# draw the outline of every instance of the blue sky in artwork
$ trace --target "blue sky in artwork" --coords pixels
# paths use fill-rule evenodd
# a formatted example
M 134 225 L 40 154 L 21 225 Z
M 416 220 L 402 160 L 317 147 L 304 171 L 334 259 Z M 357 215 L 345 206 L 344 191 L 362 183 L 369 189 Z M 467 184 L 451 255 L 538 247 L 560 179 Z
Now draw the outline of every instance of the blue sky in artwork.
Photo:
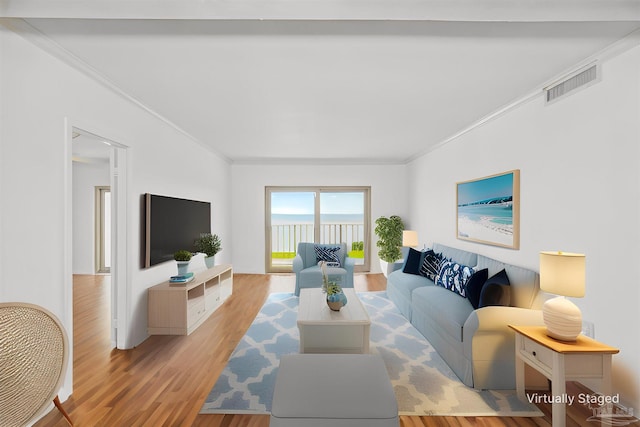
M 498 197 L 511 196 L 513 192 L 513 181 L 514 175 L 512 171 L 511 173 L 471 182 L 462 183 L 458 185 L 458 204 L 460 205 L 479 201 Z

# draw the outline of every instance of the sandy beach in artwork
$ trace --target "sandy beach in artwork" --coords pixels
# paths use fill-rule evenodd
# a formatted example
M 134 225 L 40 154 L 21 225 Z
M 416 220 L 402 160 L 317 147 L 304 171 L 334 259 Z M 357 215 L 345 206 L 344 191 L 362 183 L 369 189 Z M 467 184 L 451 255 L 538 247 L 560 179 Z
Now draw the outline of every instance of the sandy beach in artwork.
M 462 216 L 458 218 L 458 233 L 459 237 L 501 244 L 509 246 L 513 244 L 513 224 L 504 224 L 493 222 L 494 217 L 486 216 L 482 216 L 479 220 L 475 221 L 466 216 Z

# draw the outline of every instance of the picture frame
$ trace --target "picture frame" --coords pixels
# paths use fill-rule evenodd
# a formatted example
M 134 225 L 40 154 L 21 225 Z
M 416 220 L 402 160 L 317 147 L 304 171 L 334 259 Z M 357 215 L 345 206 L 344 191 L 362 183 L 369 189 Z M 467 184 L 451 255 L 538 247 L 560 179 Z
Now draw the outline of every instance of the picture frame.
M 501 173 L 467 181 L 456 183 L 456 235 L 458 239 L 519 250 L 520 206 L 520 170 L 516 169 Z

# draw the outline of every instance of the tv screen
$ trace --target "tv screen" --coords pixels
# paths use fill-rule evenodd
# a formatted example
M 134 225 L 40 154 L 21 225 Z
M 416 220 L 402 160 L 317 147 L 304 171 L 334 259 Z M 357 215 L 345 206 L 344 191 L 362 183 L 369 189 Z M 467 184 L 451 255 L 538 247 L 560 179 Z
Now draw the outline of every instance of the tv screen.
M 144 197 L 145 207 L 145 233 L 144 264 L 145 268 L 174 259 L 173 254 L 179 250 L 188 250 L 195 253 L 194 241 L 203 233 L 211 233 L 211 203 L 157 195 L 147 193 Z

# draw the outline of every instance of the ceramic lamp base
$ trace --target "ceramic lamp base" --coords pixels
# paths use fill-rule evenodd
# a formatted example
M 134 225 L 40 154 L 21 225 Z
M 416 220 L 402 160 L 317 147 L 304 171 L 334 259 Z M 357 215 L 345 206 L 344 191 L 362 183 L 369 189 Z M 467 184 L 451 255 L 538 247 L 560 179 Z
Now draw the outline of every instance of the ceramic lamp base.
M 563 297 L 556 297 L 545 302 L 542 309 L 543 317 L 544 322 L 547 328 L 547 335 L 553 338 L 563 341 L 575 341 L 582 329 L 582 318 L 580 310 L 574 303 Z

